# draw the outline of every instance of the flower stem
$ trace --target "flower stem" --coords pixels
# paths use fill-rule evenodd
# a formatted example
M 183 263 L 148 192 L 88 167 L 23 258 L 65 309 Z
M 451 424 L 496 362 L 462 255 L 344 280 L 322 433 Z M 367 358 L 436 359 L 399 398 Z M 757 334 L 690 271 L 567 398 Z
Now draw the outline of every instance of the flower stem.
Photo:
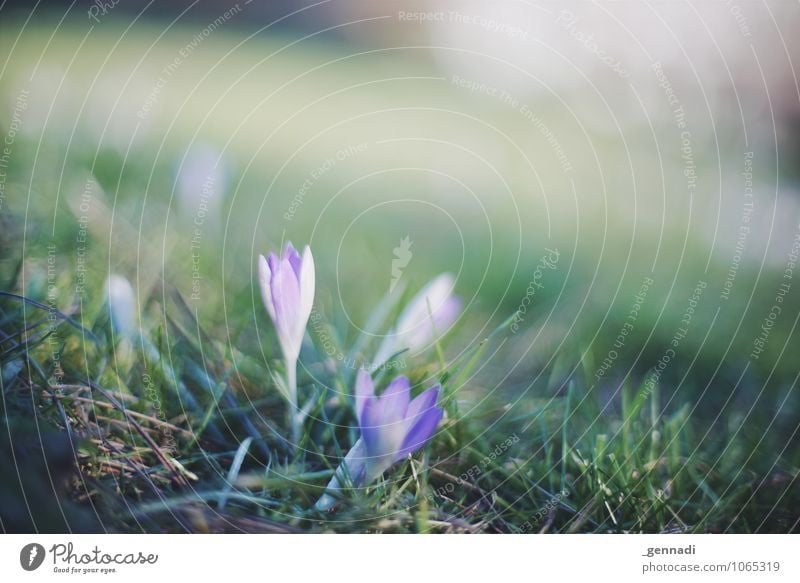
M 302 431 L 302 421 L 299 412 L 297 393 L 297 385 L 296 376 L 297 360 L 291 361 L 287 360 L 286 364 L 287 380 L 287 384 L 289 396 L 289 418 L 291 429 L 291 443 L 295 449 L 299 444 Z

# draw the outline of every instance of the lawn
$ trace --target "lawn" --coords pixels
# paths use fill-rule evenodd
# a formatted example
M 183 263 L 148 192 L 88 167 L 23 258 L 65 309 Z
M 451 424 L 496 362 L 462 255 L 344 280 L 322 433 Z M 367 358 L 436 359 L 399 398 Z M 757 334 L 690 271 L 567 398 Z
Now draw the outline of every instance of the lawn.
M 734 247 L 718 245 L 738 229 L 744 161 L 721 127 L 722 159 L 734 182 L 724 185 L 735 216 L 716 231 L 708 197 L 687 193 L 680 141 L 669 115 L 654 118 L 655 130 L 677 153 L 655 161 L 647 146 L 650 127 L 583 140 L 585 128 L 558 99 L 531 96 L 526 110 L 465 87 L 417 51 L 354 50 L 340 39 L 324 37 L 300 41 L 285 30 L 263 35 L 224 27 L 186 52 L 197 27 L 138 22 L 128 30 L 111 20 L 88 33 L 84 22 L 39 18 L 24 30 L 13 18 L 0 23 L 2 130 L 8 149 L 0 201 L 0 407 L 0 528 L 7 532 L 549 532 L 797 532 L 800 524 L 800 398 L 796 389 L 800 300 L 794 276 L 798 229 L 753 233 L 747 253 L 735 260 Z M 443 417 L 430 441 L 366 485 L 342 489 L 331 511 L 315 507 L 342 459 L 360 438 L 354 381 L 417 292 L 441 273 L 452 273 L 462 307 L 452 329 L 437 331 L 426 350 L 404 352 L 372 375 L 379 392 L 399 374 L 409 377 L 413 396 L 438 384 Z M 306 413 L 295 443 L 286 395 L 287 362 L 259 289 L 257 256 L 279 251 L 287 240 L 313 251 L 316 270 L 314 305 L 300 352 L 296 394 Z M 111 273 L 129 279 L 134 294 L 129 326 L 113 322 L 106 281 Z M 549 123 L 573 166 L 566 171 L 551 140 L 526 111 Z M 697 173 L 703 178 L 718 172 L 708 150 L 697 144 Z

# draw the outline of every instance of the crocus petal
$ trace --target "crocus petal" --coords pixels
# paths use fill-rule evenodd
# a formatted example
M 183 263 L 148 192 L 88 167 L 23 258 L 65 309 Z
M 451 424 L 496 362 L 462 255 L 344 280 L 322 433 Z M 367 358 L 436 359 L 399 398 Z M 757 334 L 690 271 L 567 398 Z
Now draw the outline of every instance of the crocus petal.
M 436 314 L 450 296 L 454 286 L 454 277 L 448 273 L 443 273 L 426 285 L 411 301 L 398 319 L 397 332 L 401 335 L 412 334 L 423 325 L 429 322 L 432 313 L 435 321 Z
M 263 255 L 259 255 L 258 268 L 259 282 L 262 300 L 267 311 L 271 319 L 275 322 L 275 309 L 272 301 L 271 284 L 271 272 L 267 260 Z
M 313 256 L 309 246 L 306 246 L 303 253 L 302 264 L 298 273 L 300 294 L 299 298 L 300 306 L 300 322 L 304 331 L 312 310 L 315 292 L 315 266 Z
M 411 428 L 418 420 L 419 416 L 426 412 L 431 408 L 435 407 L 441 390 L 441 385 L 436 385 L 423 392 L 411 401 L 407 409 L 405 417 Z
M 278 268 L 279 262 L 279 258 L 274 252 L 270 252 L 267 259 L 268 266 L 272 274 L 275 274 Z
M 360 427 L 363 424 L 363 409 L 368 399 L 374 398 L 374 384 L 368 371 L 361 369 L 357 374 L 354 393 L 356 412 Z
M 282 259 L 289 262 L 298 280 L 300 279 L 300 276 L 302 264 L 302 260 L 300 256 L 293 246 L 291 242 L 287 242 L 282 257 Z
M 272 272 L 272 299 L 275 311 L 275 317 L 274 321 L 282 348 L 287 359 L 296 359 L 299 355 L 302 336 L 297 337 L 296 327 L 299 314 L 299 287 L 298 282 L 288 261 L 280 260 L 277 265 L 277 269 Z
M 382 451 L 386 446 L 384 432 L 379 415 L 377 398 L 364 401 L 360 423 L 360 427 L 362 438 L 371 457 L 381 456 Z
M 394 379 L 380 397 L 367 400 L 363 407 L 362 416 L 363 423 L 361 429 L 370 457 L 375 459 L 370 461 L 374 464 L 381 464 L 384 459 L 392 460 L 402 444 L 407 432 L 407 427 L 404 421 L 410 398 L 410 386 L 407 378 L 402 376 Z
M 433 314 L 436 331 L 440 334 L 444 334 L 452 325 L 457 319 L 462 310 L 463 303 L 460 297 L 454 296 L 450 296 L 445 300 Z M 430 322 L 430 317 L 428 321 Z
M 443 415 L 443 410 L 435 405 L 440 392 L 439 385 L 427 390 L 414 399 L 408 409 L 407 421 L 409 422 L 409 428 L 402 445 L 396 456 L 397 461 L 418 450 L 428 441 L 435 431 Z
M 415 452 L 423 446 L 433 435 L 437 427 L 443 416 L 444 411 L 437 407 L 428 410 L 420 416 L 418 423 L 414 425 L 411 431 L 407 434 L 402 447 L 398 452 L 396 459 L 398 461 Z
M 461 311 L 462 302 L 460 298 L 452 296 L 444 301 L 435 312 L 432 313 L 433 321 L 431 321 L 431 314 L 429 314 L 426 321 L 422 322 L 414 329 L 410 332 L 404 335 L 403 339 L 406 346 L 411 352 L 416 352 L 423 349 L 438 336 L 444 335 L 456 320 Z
M 399 317 L 396 326 L 384 339 L 377 352 L 375 362 L 381 364 L 385 362 L 394 354 L 403 349 L 409 349 L 413 353 L 423 349 L 434 339 L 434 332 L 444 335 L 456 320 L 461 311 L 462 304 L 461 299 L 451 295 L 455 280 L 451 274 L 445 273 L 438 276 L 417 293 L 408 304 Z
M 392 380 L 378 399 L 383 423 L 388 424 L 404 420 L 410 401 L 410 384 L 407 376 L 399 376 Z

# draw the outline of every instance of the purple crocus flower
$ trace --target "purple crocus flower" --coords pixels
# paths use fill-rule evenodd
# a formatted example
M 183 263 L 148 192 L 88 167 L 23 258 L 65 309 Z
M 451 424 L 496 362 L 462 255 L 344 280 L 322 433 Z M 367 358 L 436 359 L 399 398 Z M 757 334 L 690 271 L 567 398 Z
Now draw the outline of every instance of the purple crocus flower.
M 258 269 L 262 299 L 275 327 L 286 365 L 287 380 L 286 387 L 292 412 L 293 440 L 298 440 L 302 419 L 298 411 L 296 381 L 296 368 L 305 331 L 312 310 L 315 288 L 315 273 L 313 257 L 308 246 L 304 248 L 302 258 L 291 243 L 287 243 L 283 253 L 279 257 L 270 252 L 268 259 L 260 255 Z
M 376 366 L 384 363 L 394 354 L 404 349 L 409 349 L 412 354 L 424 349 L 434 340 L 435 334 L 444 335 L 453 324 L 461 312 L 462 302 L 460 298 L 452 294 L 455 281 L 451 273 L 443 273 L 430 282 L 411 299 L 398 318 L 396 326 L 387 334 L 378 351 L 374 360 Z
M 443 415 L 443 409 L 436 404 L 441 390 L 440 384 L 430 388 L 411 400 L 410 395 L 410 384 L 407 377 L 399 376 L 392 381 L 380 396 L 375 395 L 373 382 L 369 373 L 363 369 L 358 372 L 355 389 L 355 404 L 361 436 L 348 453 L 328 484 L 326 492 L 317 503 L 317 509 L 329 510 L 336 504 L 336 498 L 330 493 L 341 491 L 341 484 L 348 476 L 355 487 L 367 485 L 379 477 L 395 463 L 420 449 L 433 435 Z

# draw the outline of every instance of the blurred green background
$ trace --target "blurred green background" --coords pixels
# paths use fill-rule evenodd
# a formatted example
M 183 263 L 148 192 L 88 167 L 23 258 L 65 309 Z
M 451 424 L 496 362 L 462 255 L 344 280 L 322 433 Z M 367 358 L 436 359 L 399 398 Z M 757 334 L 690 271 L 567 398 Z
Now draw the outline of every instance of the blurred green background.
M 447 358 L 456 359 L 521 307 L 541 258 L 556 249 L 559 263 L 544 273 L 519 328 L 490 356 L 462 395 L 469 408 L 488 409 L 564 392 L 568 380 L 585 374 L 602 417 L 620 410 L 620 386 L 645 381 L 682 327 L 688 328 L 659 377 L 664 412 L 689 406 L 709 442 L 741 429 L 748 454 L 771 450 L 765 473 L 782 447 L 797 468 L 797 360 L 800 289 L 793 263 L 800 227 L 797 174 L 800 97 L 792 66 L 800 48 L 790 33 L 799 20 L 797 8 L 777 2 L 733 10 L 729 5 L 530 5 L 526 3 L 325 3 L 317 7 L 215 2 L 145 9 L 145 3 L 121 3 L 102 14 L 88 3 L 71 11 L 52 3 L 32 10 L 20 3 L 7 5 L 0 21 L 0 133 L 11 139 L 3 186 L 0 273 L 6 289 L 75 315 L 86 325 L 104 314 L 103 282 L 110 272 L 130 278 L 140 299 L 141 327 L 156 336 L 169 318 L 168 297 L 174 287 L 216 341 L 255 355 L 269 336 L 255 281 L 255 258 L 287 240 L 313 247 L 317 268 L 317 306 L 347 346 L 389 290 L 394 248 L 408 236 L 413 255 L 401 278 L 405 289 L 416 290 L 439 272 L 453 272 L 466 307 L 447 344 Z M 647 277 L 653 280 L 622 346 L 616 343 Z M 699 281 L 705 284 L 687 327 L 682 321 Z M 57 267 L 55 296 L 48 299 L 48 258 Z M 760 354 L 753 351 L 766 326 L 769 331 Z M 596 373 L 613 350 L 616 355 L 602 375 Z

